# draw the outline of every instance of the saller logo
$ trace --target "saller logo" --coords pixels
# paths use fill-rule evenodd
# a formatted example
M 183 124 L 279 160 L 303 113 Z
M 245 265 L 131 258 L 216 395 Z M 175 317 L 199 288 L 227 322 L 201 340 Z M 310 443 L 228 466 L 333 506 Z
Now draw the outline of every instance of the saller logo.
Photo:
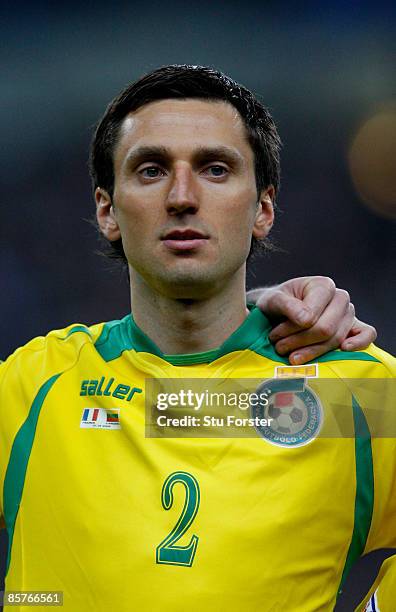
M 269 400 L 267 404 L 252 405 L 251 409 L 254 417 L 270 419 L 268 426 L 255 428 L 266 441 L 278 446 L 289 447 L 296 447 L 304 445 L 315 439 L 319 433 L 323 422 L 323 409 L 318 397 L 308 386 L 304 378 L 296 378 L 294 379 L 272 379 L 264 382 L 255 393 L 259 394 L 265 392 L 268 396 Z
M 114 378 L 107 379 L 102 376 L 100 380 L 96 379 L 83 380 L 81 384 L 80 396 L 97 396 L 112 397 L 130 402 L 135 393 L 142 393 L 142 389 L 137 387 L 131 387 L 130 385 L 122 384 L 116 384 Z

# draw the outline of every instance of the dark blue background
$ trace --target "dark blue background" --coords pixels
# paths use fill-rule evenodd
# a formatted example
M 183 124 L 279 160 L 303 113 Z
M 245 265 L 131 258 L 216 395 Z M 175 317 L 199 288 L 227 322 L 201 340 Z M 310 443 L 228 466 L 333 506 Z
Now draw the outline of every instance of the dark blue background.
M 375 215 L 363 206 L 351 182 L 346 160 L 351 139 L 361 122 L 395 98 L 395 15 L 391 3 L 379 2 L 210 2 L 206 0 L 189 4 L 177 0 L 169 4 L 153 0 L 149 2 L 84 3 L 3 3 L 0 16 L 2 24 L 0 86 L 3 102 L 0 116 L 1 154 L 0 276 L 2 285 L 0 355 L 4 357 L 32 337 L 74 322 L 92 323 L 119 317 L 129 310 L 129 297 L 126 279 L 93 252 L 99 247 L 95 233 L 87 221 L 94 211 L 86 163 L 92 127 L 110 99 L 126 84 L 148 70 L 169 62 L 215 65 L 260 94 L 276 119 L 284 143 L 282 183 L 274 238 L 285 252 L 273 254 L 254 266 L 249 275 L 249 286 L 272 283 L 299 275 L 322 274 L 333 276 L 339 286 L 349 289 L 360 317 L 378 326 L 380 347 L 396 351 L 396 329 L 394 324 L 396 243 L 395 223 Z M 365 589 L 364 570 L 358 570 L 354 589 Z M 368 571 L 376 570 L 372 560 Z M 346 603 L 342 610 L 353 609 Z

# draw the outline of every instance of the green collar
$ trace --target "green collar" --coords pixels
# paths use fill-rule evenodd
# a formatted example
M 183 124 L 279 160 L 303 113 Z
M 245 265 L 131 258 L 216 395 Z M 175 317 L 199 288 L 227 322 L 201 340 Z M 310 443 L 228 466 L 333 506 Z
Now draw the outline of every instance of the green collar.
M 268 320 L 262 312 L 252 304 L 248 304 L 250 313 L 241 325 L 219 348 L 200 353 L 167 355 L 163 353 L 149 337 L 137 326 L 130 313 L 122 319 L 105 323 L 99 336 L 95 343 L 95 348 L 104 360 L 108 362 L 120 357 L 124 351 L 134 350 L 153 354 L 174 365 L 190 365 L 204 363 L 209 363 L 233 351 L 240 351 L 248 348 L 265 357 L 279 363 L 289 364 L 288 358 L 278 355 L 267 337 L 271 327 Z M 345 352 L 337 350 L 325 354 L 315 360 L 315 362 L 354 360 L 379 362 L 379 360 L 368 353 L 362 352 Z M 90 334 L 89 330 L 83 326 L 75 326 L 68 335 L 80 331 Z
M 133 347 L 138 352 L 143 351 L 155 354 L 174 365 L 190 365 L 202 363 L 209 363 L 219 358 L 228 353 L 235 351 L 244 350 L 254 343 L 262 334 L 267 332 L 270 328 L 269 322 L 260 310 L 253 305 L 249 304 L 248 306 L 250 313 L 244 321 L 220 347 L 205 352 L 186 354 L 176 354 L 172 355 L 164 354 L 154 343 L 136 324 L 132 315 L 129 318 L 128 330 L 132 341 Z
M 262 356 L 279 363 L 289 364 L 289 359 L 278 354 L 268 338 L 271 326 L 268 320 L 261 310 L 252 304 L 247 304 L 250 312 L 244 321 L 219 348 L 201 353 L 192 353 L 185 355 L 165 355 L 151 339 L 138 327 L 130 314 L 119 321 L 110 321 L 104 324 L 101 333 L 95 343 L 95 348 L 105 361 L 111 361 L 120 357 L 124 351 L 133 350 L 139 352 L 151 353 L 174 365 L 192 365 L 200 363 L 210 363 L 223 356 L 234 351 L 242 351 L 248 348 Z M 337 350 L 325 354 L 320 357 L 316 357 L 315 362 L 338 361 L 380 361 L 368 353 L 358 351 L 350 353 Z M 78 324 L 67 335 L 80 331 L 89 333 L 88 329 Z

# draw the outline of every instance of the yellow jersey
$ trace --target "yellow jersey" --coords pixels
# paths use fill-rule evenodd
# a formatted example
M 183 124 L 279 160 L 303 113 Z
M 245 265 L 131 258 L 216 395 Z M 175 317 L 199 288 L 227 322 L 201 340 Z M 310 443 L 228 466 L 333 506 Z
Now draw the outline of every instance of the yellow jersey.
M 391 380 L 396 374 L 395 360 L 377 347 L 354 353 L 332 351 L 306 369 L 288 369 L 288 361 L 277 354 L 269 341 L 270 324 L 258 308 L 253 308 L 244 323 L 216 350 L 190 355 L 165 355 L 137 326 L 130 314 L 123 319 L 89 327 L 77 324 L 32 340 L 0 365 L 0 480 L 3 492 L 0 507 L 9 538 L 5 591 L 62 591 L 64 612 L 182 611 L 256 611 L 303 612 L 333 609 L 340 586 L 355 558 L 375 548 L 396 547 L 396 439 L 370 435 L 370 409 L 391 404 L 388 395 L 369 391 L 351 392 L 348 380 Z M 256 426 L 248 437 L 147 437 L 145 396 L 147 380 L 168 379 L 259 379 L 273 396 L 266 413 L 275 421 L 274 429 Z M 329 399 L 309 387 L 321 380 L 335 380 L 346 388 L 342 413 L 355 432 L 352 436 L 318 435 L 332 418 Z M 305 412 L 304 427 L 294 423 L 292 432 L 286 427 Z M 3 609 L 26 609 L 14 605 Z

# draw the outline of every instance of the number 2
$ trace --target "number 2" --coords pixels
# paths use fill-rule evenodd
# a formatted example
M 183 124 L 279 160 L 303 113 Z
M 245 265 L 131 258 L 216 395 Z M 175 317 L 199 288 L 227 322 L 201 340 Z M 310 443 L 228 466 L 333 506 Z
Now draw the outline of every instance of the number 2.
M 183 510 L 176 524 L 170 533 L 159 545 L 156 550 L 156 563 L 161 564 L 178 565 L 191 567 L 195 556 L 199 538 L 194 534 L 187 546 L 179 546 L 175 544 L 185 533 L 192 523 L 197 513 L 200 501 L 200 489 L 197 481 L 190 473 L 180 471 L 170 474 L 164 483 L 162 490 L 162 504 L 165 510 L 169 510 L 173 504 L 173 488 L 175 484 L 179 483 L 184 486 L 186 494 Z

